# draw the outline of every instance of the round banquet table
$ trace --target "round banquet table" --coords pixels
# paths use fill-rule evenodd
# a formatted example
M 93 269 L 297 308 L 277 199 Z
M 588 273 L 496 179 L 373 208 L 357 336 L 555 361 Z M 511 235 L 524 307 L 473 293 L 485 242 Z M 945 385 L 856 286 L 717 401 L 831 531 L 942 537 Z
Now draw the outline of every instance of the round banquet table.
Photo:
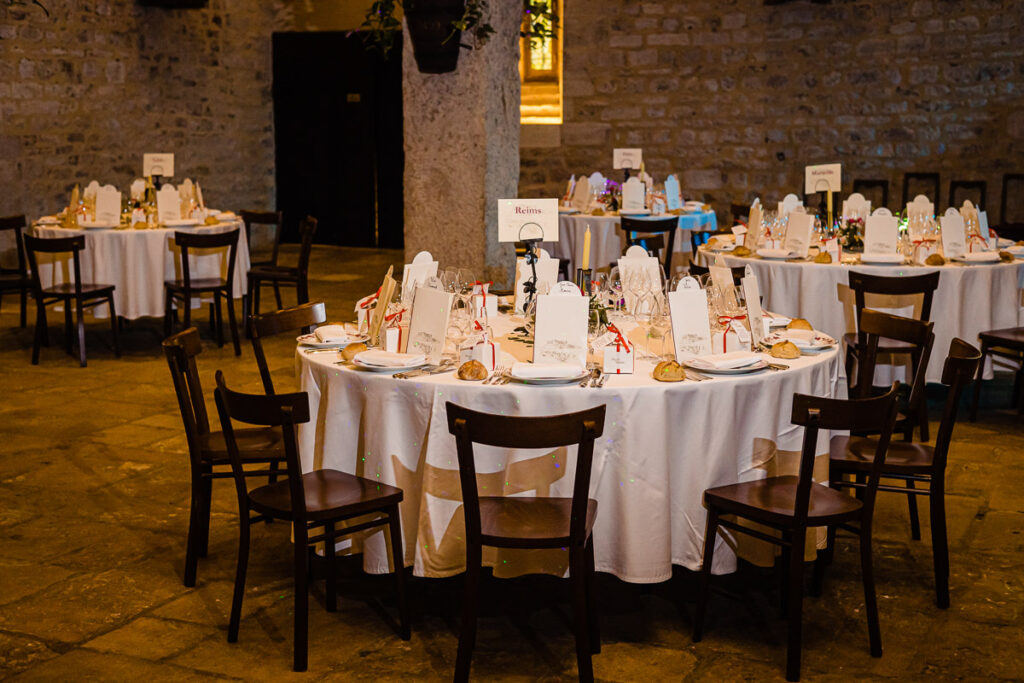
M 728 266 L 751 265 L 757 277 L 765 308 L 788 315 L 806 318 L 817 328 L 838 339 L 845 333 L 856 331 L 854 297 L 847 284 L 849 270 L 890 277 L 907 277 L 940 271 L 939 285 L 933 298 L 930 318 L 934 323 L 935 340 L 926 375 L 928 382 L 941 382 L 942 369 L 951 339 L 958 337 L 976 346 L 980 331 L 1019 326 L 1021 317 L 1020 291 L 1024 283 L 1024 261 L 963 265 L 951 262 L 939 267 L 910 265 L 906 266 L 823 264 L 754 258 L 741 258 L 724 255 Z M 865 303 L 868 307 L 905 316 L 920 315 L 921 296 L 914 297 L 868 296 Z M 985 378 L 992 378 L 990 363 L 985 370 Z
M 301 389 L 310 395 L 311 421 L 297 430 L 303 471 L 331 468 L 401 487 L 405 494 L 401 506 L 405 561 L 418 576 L 445 577 L 465 570 L 464 526 L 455 442 L 448 430 L 445 403 L 449 401 L 481 411 L 510 415 L 541 416 L 578 411 L 602 404 L 607 406 L 604 432 L 595 445 L 590 496 L 600 502 L 593 536 L 597 569 L 631 582 L 644 583 L 668 580 L 674 564 L 697 570 L 701 563 L 706 516 L 702 501 L 705 488 L 797 472 L 803 429 L 790 424 L 792 394 L 845 395 L 840 383 L 838 350 L 795 359 L 790 370 L 663 384 L 651 379 L 652 362 L 637 361 L 636 374 L 610 376 L 602 389 L 567 386 L 488 385 L 457 380 L 452 372 L 403 380 L 341 364 L 335 353 L 307 353 L 299 347 L 295 358 Z M 501 450 L 476 446 L 478 485 L 484 495 L 571 497 L 576 447 L 549 452 Z M 568 559 L 565 551 L 520 551 L 485 548 L 484 561 L 499 577 L 538 572 L 565 575 Z M 365 570 L 374 573 L 389 572 L 388 553 L 381 533 L 362 538 Z M 718 537 L 713 571 L 723 573 L 735 570 L 734 540 Z M 771 563 L 775 549 L 755 539 L 743 556 L 764 565 Z M 827 480 L 827 432 L 819 434 L 816 480 Z M 507 316 L 491 324 L 497 332 L 513 327 Z M 507 338 L 499 339 L 508 361 Z
M 559 241 L 541 243 L 553 257 L 569 259 L 569 271 L 572 275 L 582 262 L 584 235 L 589 226 L 591 232 L 591 248 L 590 267 L 599 268 L 615 262 L 621 257 L 627 246 L 626 234 L 621 228 L 621 216 L 593 216 L 581 214 L 559 214 Z M 679 215 L 679 228 L 676 233 L 673 254 L 687 253 L 691 251 L 689 232 L 697 230 L 715 230 L 718 224 L 714 210 Z M 628 216 L 642 220 L 659 220 L 670 217 L 669 215 L 655 216 Z
M 34 235 L 43 238 L 59 238 L 85 234 L 85 248 L 80 254 L 82 279 L 88 282 L 115 285 L 114 300 L 118 316 L 128 319 L 163 316 L 165 311 L 164 281 L 182 278 L 180 251 L 174 244 L 174 232 L 178 230 L 194 233 L 217 233 L 239 228 L 239 237 L 233 282 L 235 298 L 240 298 L 246 292 L 246 276 L 250 263 L 246 234 L 242 220 L 236 219 L 215 225 L 187 228 L 121 229 L 68 229 L 57 226 L 34 225 Z M 203 250 L 189 249 L 191 278 L 226 278 L 228 265 L 228 248 Z M 39 254 L 39 269 L 43 287 L 73 280 L 73 265 L 71 253 L 50 255 Z M 93 311 L 105 315 L 105 305 Z M 197 296 L 193 301 L 193 308 L 201 304 Z

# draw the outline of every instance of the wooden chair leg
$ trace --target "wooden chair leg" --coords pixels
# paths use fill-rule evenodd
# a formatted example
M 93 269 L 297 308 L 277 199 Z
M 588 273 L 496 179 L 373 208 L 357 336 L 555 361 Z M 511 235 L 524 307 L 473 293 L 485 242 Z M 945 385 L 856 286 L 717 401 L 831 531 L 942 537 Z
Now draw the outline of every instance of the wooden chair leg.
M 200 484 L 200 518 L 198 552 L 199 557 L 205 558 L 208 554 L 209 536 L 209 532 L 211 517 L 212 495 L 212 480 L 209 476 L 202 476 Z M 212 472 L 208 471 L 207 475 Z
M 236 566 L 236 572 L 228 632 L 228 642 L 237 642 L 240 622 L 240 618 L 249 556 L 250 532 L 249 510 L 240 510 L 239 523 L 239 545 Z
M 847 377 L 848 388 L 851 389 L 856 385 L 856 378 L 853 372 L 856 356 L 853 345 L 849 345 L 846 350 L 845 363 L 845 370 Z
M 586 581 L 590 636 L 590 646 L 592 654 L 599 654 L 601 650 L 599 622 L 595 596 L 595 569 L 593 539 L 592 535 L 587 541 L 585 549 L 586 553 L 586 563 L 587 581 Z
M 241 306 L 243 326 L 244 328 L 244 334 L 246 338 L 250 337 L 248 326 L 249 324 L 249 297 L 248 292 L 243 292 Z
M 27 327 L 27 290 L 23 288 L 20 293 L 20 327 L 23 329 Z
M 171 291 L 167 288 L 165 295 L 164 333 L 165 338 L 171 336 L 172 330 L 172 313 L 174 300 Z
M 212 330 L 218 343 L 218 348 L 223 348 L 224 342 L 222 319 L 222 314 L 220 300 L 220 293 L 215 291 L 213 294 L 214 300 L 210 307 L 211 311 L 210 321 Z
M 988 351 L 987 345 L 982 344 L 980 361 L 976 375 L 973 390 L 973 395 L 970 416 L 970 421 L 975 423 L 977 416 L 977 411 L 979 403 L 982 378 Z
M 80 367 L 87 367 L 85 340 L 84 315 L 83 307 L 81 299 L 76 299 L 77 334 L 78 338 Z
M 789 554 L 789 573 L 786 579 L 788 584 L 787 667 L 787 672 L 786 676 L 788 681 L 798 681 L 800 677 L 802 638 L 802 618 L 804 547 L 806 538 L 806 529 L 794 529 L 791 535 L 792 539 Z
M 183 320 L 183 328 L 187 329 L 191 327 L 192 299 L 192 294 L 190 290 L 186 289 L 183 294 L 182 300 Z
M 46 328 L 47 323 L 44 305 L 38 301 L 33 343 L 32 356 L 31 365 L 39 365 L 40 349 Z
M 108 305 L 111 322 L 111 326 L 115 356 L 120 358 L 121 352 L 119 341 L 119 334 L 120 322 L 116 312 L 114 300 L 112 294 L 108 298 Z
M 194 587 L 196 582 L 197 566 L 202 536 L 203 510 L 202 500 L 203 492 L 201 474 L 193 476 L 191 490 L 190 513 L 186 552 L 185 568 L 183 582 L 186 587 Z
M 882 657 L 882 651 L 877 600 L 875 589 L 873 570 L 870 526 L 862 521 L 862 528 L 860 536 L 860 549 L 862 569 L 862 579 L 864 587 L 866 610 L 868 621 L 870 648 L 871 655 L 875 657 Z
M 238 328 L 234 308 L 234 299 L 229 292 L 225 297 L 225 302 L 227 310 L 227 314 L 235 355 L 240 357 L 241 351 Z
M 472 653 L 475 643 L 480 586 L 482 555 L 482 548 L 478 545 L 467 543 L 467 564 L 464 582 L 462 613 L 462 624 L 460 632 L 454 680 L 457 683 L 467 683 L 469 679 Z
M 921 535 L 919 517 L 916 494 L 909 493 L 907 497 L 908 499 L 908 507 L 911 529 L 912 540 L 921 540 Z M 915 484 L 913 480 L 906 480 L 906 488 L 911 490 L 915 489 Z
M 587 579 L 587 565 L 584 548 L 580 546 L 574 546 L 569 548 L 570 558 L 570 580 L 573 597 L 573 606 L 577 663 L 579 680 L 586 683 L 593 682 L 592 653 L 589 641 L 590 623 L 588 612 Z
M 336 550 L 335 527 L 334 522 L 328 522 L 324 524 L 324 533 L 325 537 L 324 544 L 325 569 L 326 573 L 325 580 L 325 593 L 326 611 L 331 612 L 337 612 Z
M 294 580 L 295 584 L 294 605 L 294 642 L 293 669 L 297 672 L 307 671 L 308 664 L 308 536 L 305 524 L 293 524 L 294 536 Z
M 834 547 L 836 531 L 836 527 L 829 525 L 826 530 L 826 547 L 818 552 L 817 556 L 814 563 L 814 569 L 812 585 L 812 594 L 816 597 L 820 597 L 823 592 L 823 585 L 825 573 L 828 566 L 832 563 L 834 555 Z
M 694 619 L 694 628 L 692 638 L 693 642 L 701 642 L 710 585 L 710 580 L 718 523 L 718 512 L 709 508 L 707 519 L 700 582 L 700 588 L 697 598 Z
M 950 607 L 949 588 L 949 563 L 944 494 L 944 478 L 935 476 L 930 483 L 929 506 L 930 510 L 931 534 L 935 575 L 936 595 L 937 607 L 944 609 Z
M 406 585 L 403 542 L 401 531 L 401 524 L 400 509 L 398 505 L 392 505 L 387 512 L 389 520 L 388 524 L 393 564 L 395 576 L 395 586 L 398 600 L 401 636 L 403 640 L 409 640 L 411 636 L 411 626 Z
M 278 310 L 283 309 L 283 304 L 280 290 L 278 282 L 274 282 L 273 287 L 277 309 Z
M 73 323 L 70 299 L 63 300 L 65 324 L 65 350 L 68 355 L 73 355 L 73 338 L 74 334 L 73 327 L 74 327 Z

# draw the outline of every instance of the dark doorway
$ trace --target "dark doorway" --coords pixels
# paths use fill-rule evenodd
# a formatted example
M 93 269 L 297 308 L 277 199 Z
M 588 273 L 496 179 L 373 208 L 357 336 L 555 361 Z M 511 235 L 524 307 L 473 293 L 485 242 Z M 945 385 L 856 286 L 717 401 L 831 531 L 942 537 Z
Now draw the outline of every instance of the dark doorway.
M 298 241 L 298 221 L 307 214 L 319 218 L 318 242 L 347 246 L 395 248 L 403 247 L 403 149 L 400 38 L 386 61 L 366 49 L 358 32 L 286 32 L 273 34 L 273 93 L 275 136 L 277 209 L 284 212 L 283 241 Z

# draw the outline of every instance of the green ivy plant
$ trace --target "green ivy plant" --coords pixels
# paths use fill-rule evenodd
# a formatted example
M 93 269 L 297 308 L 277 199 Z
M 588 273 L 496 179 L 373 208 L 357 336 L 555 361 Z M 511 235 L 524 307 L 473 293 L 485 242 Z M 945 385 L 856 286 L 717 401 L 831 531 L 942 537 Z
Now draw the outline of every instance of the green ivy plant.
M 374 0 L 366 12 L 361 28 L 365 30 L 365 42 L 385 55 L 390 54 L 396 34 L 401 28 L 401 21 L 395 17 L 396 8 L 401 7 L 412 0 Z M 463 16 L 451 23 L 451 32 L 446 41 L 452 39 L 458 31 L 472 38 L 472 44 L 461 44 L 468 49 L 479 48 L 486 44 L 496 30 L 487 22 L 488 0 L 466 0 Z M 541 40 L 553 38 L 557 29 L 557 18 L 552 5 L 558 0 L 523 0 L 523 22 L 519 35 L 530 40 L 532 45 Z

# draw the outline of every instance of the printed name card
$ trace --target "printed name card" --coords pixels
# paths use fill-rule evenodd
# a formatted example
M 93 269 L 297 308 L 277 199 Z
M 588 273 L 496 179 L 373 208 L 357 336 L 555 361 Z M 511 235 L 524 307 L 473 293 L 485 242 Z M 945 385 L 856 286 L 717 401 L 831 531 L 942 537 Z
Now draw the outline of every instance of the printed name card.
M 582 177 L 576 182 L 571 201 L 573 208 L 582 213 L 589 210 L 591 198 L 590 185 L 590 180 L 586 177 Z
M 498 199 L 499 242 L 513 242 L 530 239 L 535 239 L 551 242 L 558 242 L 558 200 L 554 198 L 547 199 Z
M 544 249 L 539 249 L 536 266 L 537 280 L 536 284 L 538 292 L 549 292 L 555 285 L 558 278 L 558 260 L 550 257 Z M 517 315 L 522 313 L 527 299 L 527 294 L 524 289 L 524 285 L 532 275 L 531 267 L 524 258 L 518 258 L 516 269 L 514 311 Z
M 622 206 L 621 213 L 640 212 L 645 210 L 644 202 L 645 198 L 644 186 L 641 180 L 636 177 L 632 177 L 622 185 Z
M 180 202 L 177 190 L 173 185 L 165 184 L 159 190 L 156 194 L 157 206 L 157 213 L 159 222 L 164 223 L 168 221 L 177 221 L 181 219 L 181 211 Z
M 613 168 L 617 170 L 622 169 L 639 169 L 642 162 L 642 148 L 613 148 Z
M 864 249 L 864 254 L 895 254 L 898 249 L 898 218 L 890 215 L 886 215 L 876 212 L 875 214 L 868 216 L 865 222 Z
M 677 178 L 673 174 L 668 176 L 664 184 L 665 190 L 666 205 L 668 211 L 679 210 L 683 207 L 681 192 L 679 183 Z
M 150 176 L 154 175 L 163 176 L 174 176 L 174 153 L 144 153 L 143 158 L 143 176 Z
M 805 193 L 824 192 L 839 192 L 841 189 L 841 164 L 832 164 L 814 165 L 805 167 Z
M 407 302 L 412 300 L 416 289 L 424 284 L 428 278 L 437 276 L 438 262 L 434 260 L 428 251 L 420 251 L 414 258 L 411 264 L 405 264 L 402 279 L 402 301 Z
M 676 360 L 681 363 L 697 356 L 706 355 L 712 353 L 708 303 L 706 293 L 698 288 L 684 287 L 681 282 L 679 287 L 668 295 L 671 324 Z
M 963 256 L 966 252 L 966 238 L 963 218 L 956 209 L 951 207 L 946 212 L 940 219 L 941 229 L 941 238 L 944 256 L 948 259 Z
M 409 353 L 422 354 L 426 355 L 428 362 L 432 364 L 440 363 L 444 349 L 448 324 L 448 317 L 451 310 L 454 295 L 428 287 L 420 287 L 415 290 L 412 316 L 409 326 L 409 338 L 407 349 Z
M 747 265 L 742 283 L 747 313 L 747 321 L 749 325 L 755 351 L 759 349 L 766 332 L 766 328 L 760 300 L 759 284 L 751 266 Z
M 102 224 L 111 224 L 116 225 L 120 223 L 121 205 L 121 193 L 112 185 L 107 185 L 98 189 L 96 195 L 96 201 L 95 222 Z
M 538 297 L 535 327 L 533 363 L 578 363 L 581 368 L 586 367 L 587 335 L 589 316 L 589 298 L 581 295 L 570 294 L 541 295 Z
M 783 249 L 789 250 L 799 257 L 807 257 L 814 220 L 813 216 L 805 213 L 794 211 L 789 216 L 788 225 L 783 243 Z

